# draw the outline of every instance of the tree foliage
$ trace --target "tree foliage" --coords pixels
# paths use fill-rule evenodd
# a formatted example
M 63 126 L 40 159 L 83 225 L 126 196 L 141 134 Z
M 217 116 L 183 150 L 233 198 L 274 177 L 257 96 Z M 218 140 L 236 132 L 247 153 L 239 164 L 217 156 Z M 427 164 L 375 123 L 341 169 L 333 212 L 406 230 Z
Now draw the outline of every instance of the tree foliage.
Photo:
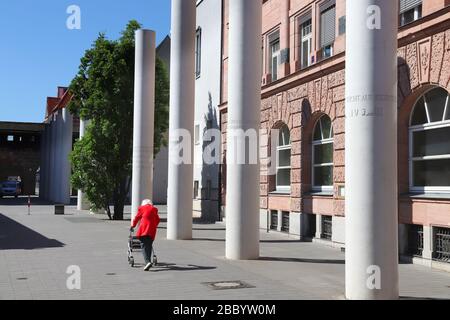
M 82 58 L 78 73 L 71 83 L 69 90 L 74 95 L 69 105 L 70 111 L 81 118 L 90 120 L 84 137 L 75 144 L 71 157 L 73 172 L 71 180 L 74 187 L 85 192 L 94 209 L 106 208 L 108 215 L 115 220 L 122 220 L 124 207 L 129 192 L 132 167 L 133 114 L 134 100 L 135 31 L 141 28 L 140 23 L 131 20 L 118 40 L 110 40 L 106 38 L 105 34 L 101 34 Z M 161 146 L 168 144 L 163 137 L 168 128 L 169 83 L 166 69 L 162 61 L 157 58 L 156 67 L 155 135 L 155 156 L 159 151 Z M 114 207 L 113 217 L 108 207 L 112 203 Z

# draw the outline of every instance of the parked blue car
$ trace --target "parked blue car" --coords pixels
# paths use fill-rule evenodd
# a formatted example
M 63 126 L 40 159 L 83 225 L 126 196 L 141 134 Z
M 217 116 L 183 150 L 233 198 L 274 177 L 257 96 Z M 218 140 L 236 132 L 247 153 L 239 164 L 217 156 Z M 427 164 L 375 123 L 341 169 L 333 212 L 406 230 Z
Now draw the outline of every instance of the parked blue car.
M 14 181 L 5 181 L 0 183 L 0 198 L 2 198 L 7 196 L 11 196 L 16 198 L 20 197 L 19 196 L 22 192 L 20 182 Z

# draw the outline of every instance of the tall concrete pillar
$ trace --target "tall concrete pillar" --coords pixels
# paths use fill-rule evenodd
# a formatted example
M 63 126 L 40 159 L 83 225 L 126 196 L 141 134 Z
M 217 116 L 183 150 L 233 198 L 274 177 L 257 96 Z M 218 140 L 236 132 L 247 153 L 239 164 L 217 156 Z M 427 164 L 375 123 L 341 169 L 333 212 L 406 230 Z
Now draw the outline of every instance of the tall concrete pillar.
M 142 200 L 153 198 L 153 181 L 154 135 L 155 113 L 155 58 L 156 53 L 155 40 L 155 32 L 150 30 L 137 30 L 135 37 L 136 42 L 135 65 L 134 120 L 133 143 L 133 159 L 132 182 L 132 217 L 136 215 Z
M 226 258 L 231 259 L 258 259 L 259 253 L 260 166 L 258 148 L 260 121 L 261 87 L 261 45 L 262 23 L 262 1 L 252 1 L 230 0 L 229 5 L 230 26 L 229 45 L 229 91 L 228 111 L 227 164 L 226 223 Z M 252 148 L 256 148 L 256 163 L 250 163 L 249 159 L 242 161 L 237 161 L 238 158 L 252 153 Z M 241 129 L 253 136 L 253 141 L 247 142 L 246 138 L 238 135 Z
M 71 194 L 71 185 L 70 181 L 71 171 L 71 165 L 70 161 L 69 156 L 72 150 L 73 138 L 73 117 L 69 111 L 67 107 L 61 110 L 61 152 L 60 159 L 61 163 L 60 172 L 60 198 L 59 202 L 66 205 L 70 204 Z
M 167 238 L 171 240 L 184 240 L 192 238 L 193 196 L 193 156 L 194 145 L 193 141 L 195 108 L 195 44 L 196 22 L 196 0 L 172 0 L 171 35 L 171 67 L 170 114 L 169 145 L 168 192 L 168 223 Z M 185 147 L 182 152 L 187 161 L 180 161 L 180 147 L 181 143 Z
M 56 113 L 51 115 L 51 127 L 51 165 L 49 173 L 50 184 L 49 189 L 49 200 L 52 202 L 57 202 L 57 187 L 56 183 L 58 175 L 57 170 L 57 120 L 56 122 L 57 117 Z
M 349 0 L 346 7 L 347 12 L 346 61 L 346 233 L 346 298 L 351 299 L 365 300 L 380 299 L 399 299 L 398 258 L 398 198 L 397 173 L 397 58 L 398 2 L 390 0 Z
M 77 197 L 77 210 L 81 211 L 82 210 L 89 210 L 90 208 L 90 204 L 85 194 L 82 190 L 78 190 Z M 88 120 L 80 119 L 79 136 L 81 140 L 85 135 L 86 131 L 86 127 L 87 127 L 89 123 Z

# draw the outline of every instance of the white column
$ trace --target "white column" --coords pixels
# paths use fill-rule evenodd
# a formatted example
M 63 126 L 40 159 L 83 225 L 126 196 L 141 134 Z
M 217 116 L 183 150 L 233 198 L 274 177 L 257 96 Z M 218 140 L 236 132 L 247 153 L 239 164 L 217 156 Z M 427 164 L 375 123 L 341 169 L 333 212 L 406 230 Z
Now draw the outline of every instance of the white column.
M 169 148 L 168 203 L 168 223 L 167 238 L 171 240 L 184 240 L 192 238 L 193 201 L 193 144 L 195 101 L 195 44 L 196 22 L 196 0 L 172 0 L 171 35 L 171 72 Z M 180 141 L 184 147 L 183 154 L 187 160 L 180 164 Z M 183 133 L 189 135 L 183 137 Z
M 61 158 L 60 183 L 61 187 L 60 192 L 60 198 L 59 202 L 62 204 L 69 205 L 71 197 L 71 185 L 70 181 L 71 171 L 71 165 L 70 161 L 69 156 L 72 150 L 73 138 L 73 118 L 68 109 L 66 108 L 61 110 L 62 117 L 61 118 Z
M 155 32 L 150 30 L 138 30 L 135 35 L 136 44 L 135 61 L 134 118 L 133 143 L 133 159 L 132 182 L 132 218 L 136 215 L 142 200 L 153 198 L 153 160 L 155 112 Z
M 397 51 L 398 5 L 397 1 L 387 0 L 348 0 L 346 8 L 347 12 L 346 59 L 346 218 L 346 295 L 347 299 L 399 299 L 398 259 L 398 210 L 397 161 Z
M 90 204 L 86 196 L 82 190 L 78 190 L 77 197 L 77 210 L 81 211 L 82 210 L 89 210 L 90 208 Z M 88 120 L 80 119 L 79 136 L 80 141 L 85 135 L 86 131 L 86 127 L 88 126 L 89 122 Z
M 260 190 L 259 139 L 261 92 L 261 45 L 262 23 L 262 1 L 252 1 L 230 0 L 229 5 L 230 26 L 229 45 L 229 75 L 228 79 L 229 91 L 228 112 L 227 167 L 226 218 L 226 258 L 231 259 L 257 259 L 259 255 L 259 226 Z M 247 161 L 235 161 L 245 153 L 254 154 L 256 149 L 256 164 L 252 164 Z M 250 134 L 254 138 L 247 144 L 245 137 L 234 138 L 241 129 Z

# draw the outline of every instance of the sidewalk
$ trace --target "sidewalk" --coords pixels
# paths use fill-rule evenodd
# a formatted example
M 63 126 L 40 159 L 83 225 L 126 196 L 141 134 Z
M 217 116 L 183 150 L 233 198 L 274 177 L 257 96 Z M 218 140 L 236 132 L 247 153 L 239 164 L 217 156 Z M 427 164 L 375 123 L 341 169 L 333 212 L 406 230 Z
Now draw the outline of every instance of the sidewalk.
M 344 254 L 337 250 L 318 244 L 298 242 L 284 235 L 261 233 L 261 259 L 257 261 L 229 261 L 225 259 L 225 224 L 194 225 L 194 241 L 166 241 L 166 208 L 161 208 L 162 221 L 155 246 L 161 266 L 146 273 L 140 268 L 132 268 L 128 265 L 126 252 L 129 221 L 109 222 L 106 216 L 93 216 L 75 211 L 75 207 L 67 207 L 65 216 L 53 216 L 53 207 L 44 205 L 32 206 L 32 215 L 28 217 L 26 206 L 5 206 L 6 199 L 1 201 L 0 209 L 0 299 L 184 299 L 207 300 L 216 299 L 233 300 L 248 299 L 252 300 L 279 299 L 344 299 Z M 401 296 L 405 298 L 450 299 L 450 273 L 435 271 L 418 265 L 402 264 L 400 268 L 400 280 Z M 66 286 L 68 275 L 65 270 L 72 265 L 81 267 L 82 290 L 69 291 Z M 214 290 L 205 283 L 222 281 L 243 281 L 252 288 L 225 290 Z M 136 262 L 142 265 L 143 259 L 140 253 L 135 253 Z

